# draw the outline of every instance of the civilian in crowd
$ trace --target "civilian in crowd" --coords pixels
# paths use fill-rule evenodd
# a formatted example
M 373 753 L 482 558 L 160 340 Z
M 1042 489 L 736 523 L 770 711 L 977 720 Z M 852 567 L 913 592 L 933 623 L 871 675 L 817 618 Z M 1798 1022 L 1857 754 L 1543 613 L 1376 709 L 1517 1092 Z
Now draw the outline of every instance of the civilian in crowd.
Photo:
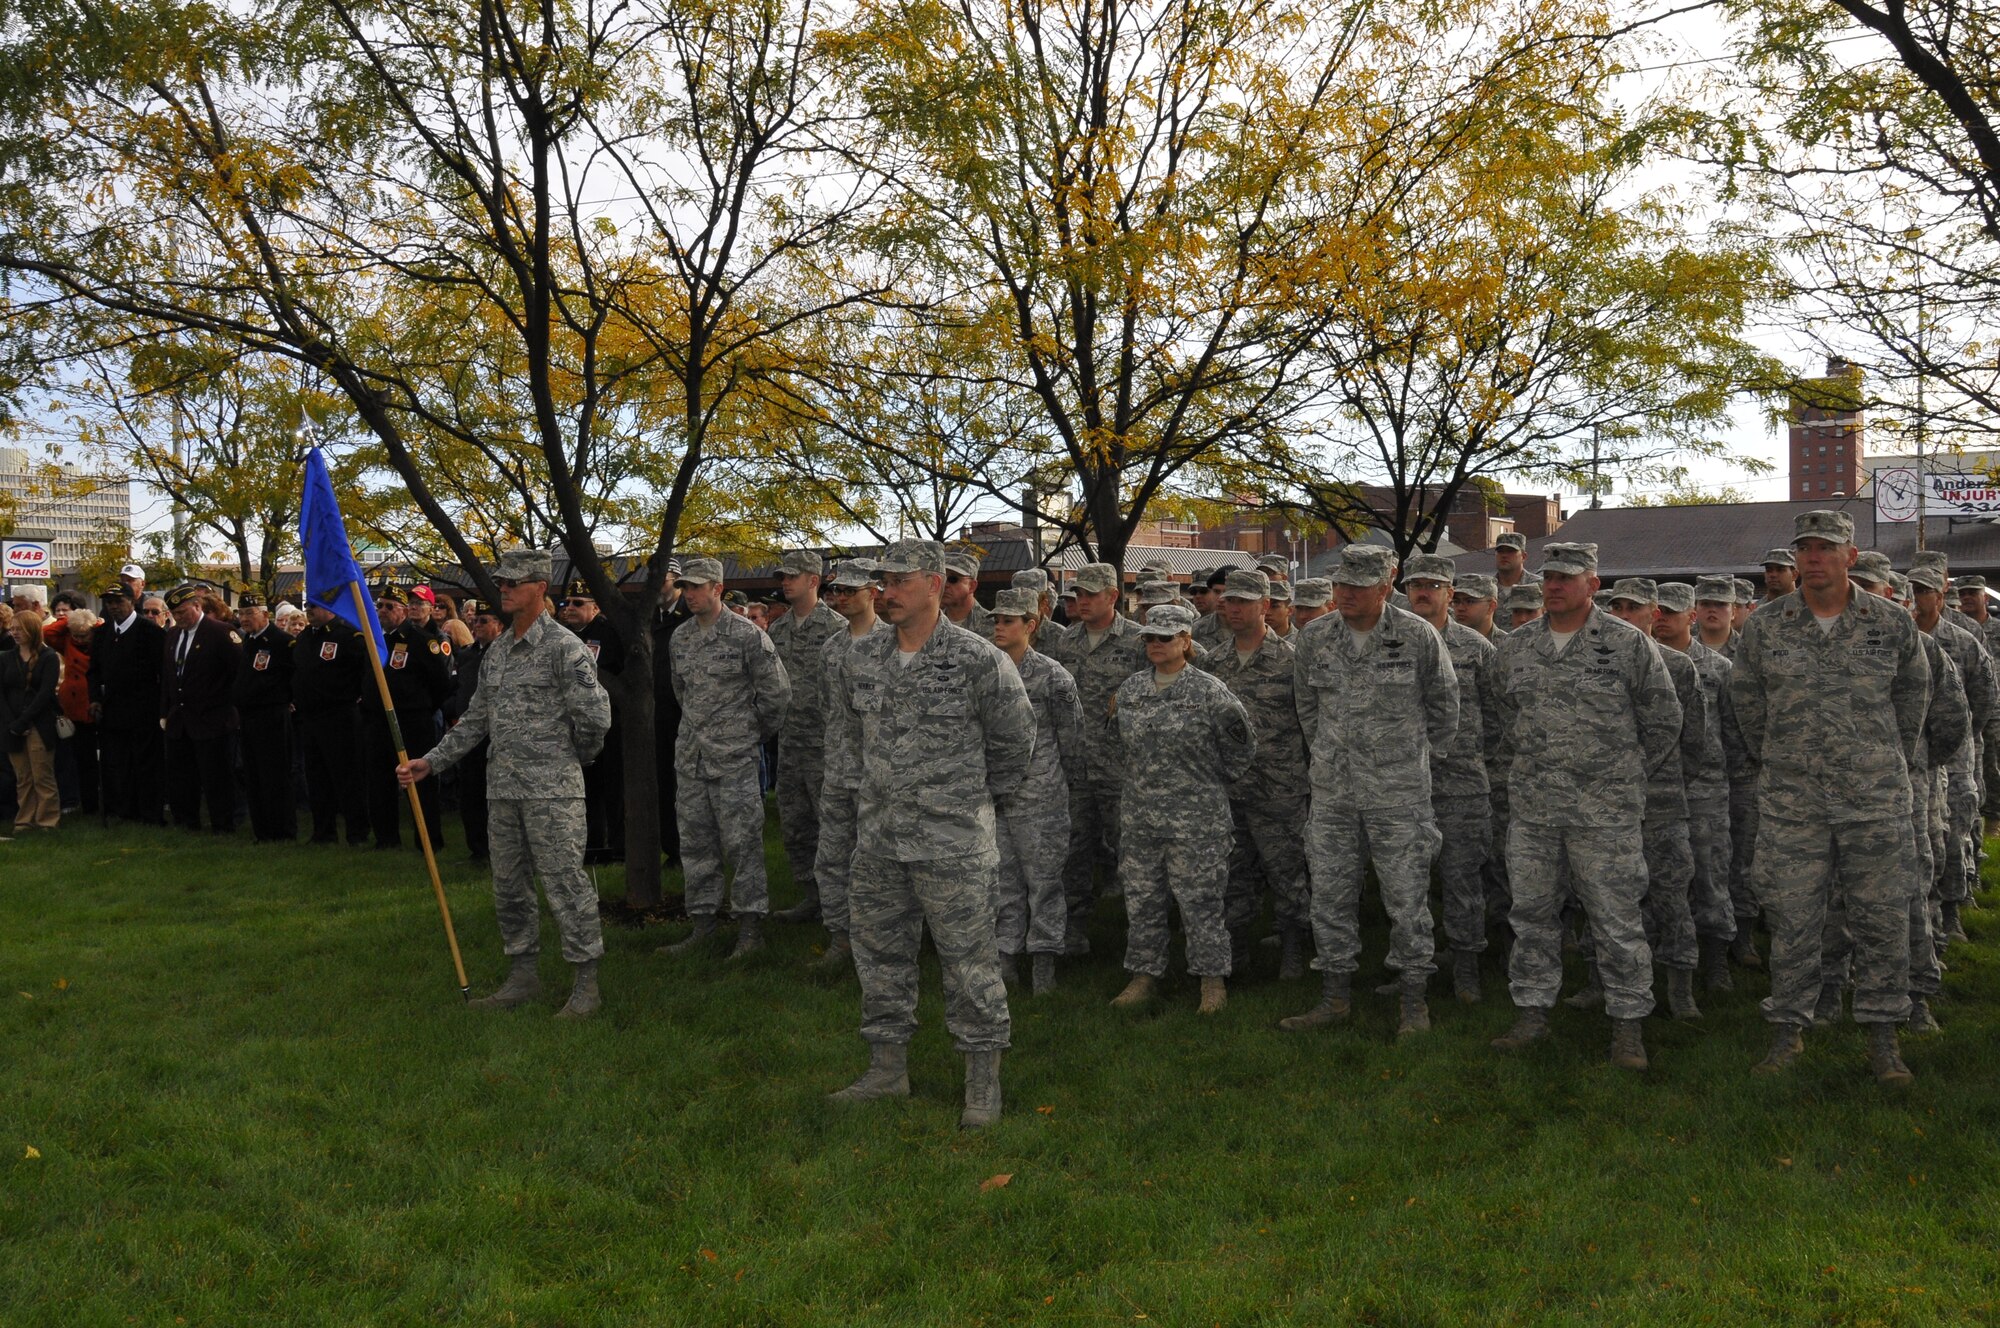
M 60 823 L 60 809 L 54 766 L 59 710 L 57 697 L 62 657 L 44 642 L 44 615 L 33 609 L 17 610 L 11 632 L 13 648 L 0 655 L 0 712 L 15 780 L 14 830 L 55 829 Z
M 140 603 L 139 614 L 165 631 L 172 621 L 164 599 L 158 596 L 146 595 Z
M 70 736 L 58 738 L 57 773 L 64 811 L 77 811 L 93 816 L 99 809 L 99 766 L 96 728 L 92 716 L 89 678 L 93 637 L 100 620 L 87 607 L 73 607 L 60 621 L 51 621 L 44 629 L 45 642 L 63 658 L 63 671 L 57 698 L 62 715 L 74 726 Z

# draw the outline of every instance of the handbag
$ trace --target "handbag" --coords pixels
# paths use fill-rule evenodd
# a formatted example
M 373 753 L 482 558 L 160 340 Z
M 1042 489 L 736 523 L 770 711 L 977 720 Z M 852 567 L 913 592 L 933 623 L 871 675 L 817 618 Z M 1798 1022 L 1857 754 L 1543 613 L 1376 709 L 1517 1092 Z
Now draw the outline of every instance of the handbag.
M 76 724 L 67 715 L 58 715 L 56 722 L 56 731 L 59 739 L 67 740 L 73 737 L 76 731 Z

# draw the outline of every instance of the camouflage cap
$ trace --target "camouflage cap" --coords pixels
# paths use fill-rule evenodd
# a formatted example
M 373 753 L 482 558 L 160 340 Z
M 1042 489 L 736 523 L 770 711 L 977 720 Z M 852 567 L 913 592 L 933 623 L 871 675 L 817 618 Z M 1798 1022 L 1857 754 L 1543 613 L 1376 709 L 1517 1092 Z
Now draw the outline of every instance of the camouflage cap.
M 1141 586 L 1151 583 L 1169 580 L 1168 574 L 1160 569 L 1150 566 L 1146 566 L 1139 569 L 1134 575 L 1133 581 L 1135 586 Z
M 1722 576 L 1704 576 L 1697 579 L 1694 588 L 1694 597 L 1697 602 L 1707 602 L 1729 604 L 1735 603 L 1736 597 L 1733 578 Z
M 685 558 L 679 578 L 682 582 L 701 585 L 719 584 L 723 579 L 723 566 L 719 560 L 711 557 L 698 556 Z
M 1632 577 L 1619 579 L 1611 588 L 1610 597 L 1613 601 L 1622 599 L 1638 604 L 1660 604 L 1659 585 L 1651 578 Z
M 1759 602 L 1757 587 L 1749 580 L 1740 578 L 1732 578 L 1736 594 L 1736 602 L 1741 605 L 1754 606 Z
M 1684 582 L 1665 582 L 1658 585 L 1657 591 L 1659 607 L 1666 613 L 1683 613 L 1692 611 L 1694 601 L 1693 587 Z
M 1515 532 L 1508 532 L 1500 535 L 1495 539 L 1494 545 L 1496 549 L 1505 548 L 1525 552 L 1527 542 L 1525 535 Z
M 1139 569 L 1140 573 L 1151 572 L 1165 576 L 1171 573 L 1171 563 L 1166 557 L 1156 556 L 1142 563 Z
M 1436 581 L 1447 585 L 1454 584 L 1456 577 L 1455 563 L 1448 557 L 1433 553 L 1412 554 L 1403 565 L 1403 581 L 1420 580 Z
M 1850 570 L 1850 578 L 1884 586 L 1891 584 L 1892 568 L 1887 554 L 1873 550 L 1859 552 Z
M 811 550 L 790 550 L 782 555 L 779 565 L 780 575 L 824 575 L 825 565 L 821 555 Z
M 1178 591 L 1176 585 L 1169 580 L 1157 579 L 1140 582 L 1137 588 L 1139 605 L 1149 606 L 1173 603 L 1178 599 Z
M 552 556 L 545 550 L 516 548 L 503 551 L 494 574 L 496 578 L 519 582 L 534 581 L 549 582 L 552 578 Z
M 1273 603 L 1293 603 L 1293 587 L 1283 580 L 1272 580 L 1269 584 L 1269 597 Z
M 1889 587 L 1893 599 L 1906 605 L 1910 598 L 1912 579 L 1902 573 L 1892 572 Z
M 1332 571 L 1330 579 L 1335 585 L 1372 586 L 1384 584 L 1390 580 L 1395 568 L 1394 551 L 1378 545 L 1349 544 L 1342 547 L 1338 564 Z
M 1139 635 L 1157 638 L 1169 638 L 1191 631 L 1196 617 L 1190 608 L 1177 604 L 1163 604 L 1149 608 Z
M 1779 566 L 1790 568 L 1796 568 L 1796 561 L 1792 550 L 1788 548 L 1776 548 L 1765 551 L 1761 564 L 1766 567 Z
M 1292 599 L 1296 607 L 1318 608 L 1328 604 L 1332 596 L 1332 582 L 1324 578 L 1309 578 L 1298 581 L 1292 588 Z
M 1601 609 L 1608 609 L 1612 601 L 1613 596 L 1610 590 L 1602 588 L 1592 594 L 1593 605 Z
M 1255 565 L 1269 575 L 1274 573 L 1280 576 L 1288 575 L 1291 565 L 1289 558 L 1282 554 L 1272 553 L 1258 557 Z
M 1040 611 L 1039 595 L 1034 589 L 1021 587 L 1010 587 L 996 592 L 993 614 L 999 616 L 1024 618 L 1038 616 Z
M 1261 570 L 1250 568 L 1233 568 L 1228 570 L 1222 589 L 1223 598 L 1230 599 L 1258 600 L 1270 597 L 1270 581 Z
M 943 555 L 943 566 L 945 571 L 968 577 L 976 578 L 979 574 L 982 563 L 981 557 L 971 549 L 962 545 L 954 545 L 946 548 Z
M 875 562 L 877 571 L 896 574 L 923 573 L 942 575 L 946 569 L 946 559 L 943 547 L 937 540 L 906 539 L 890 543 Z
M 1539 610 L 1544 606 L 1543 588 L 1537 583 L 1522 582 L 1508 589 L 1505 596 L 1505 606 L 1508 611 Z
M 1932 566 L 1919 566 L 1911 568 L 1906 575 L 1907 583 L 1912 587 L 1941 593 L 1946 589 L 1947 579 L 1942 569 Z
M 1120 586 L 1119 574 L 1116 568 L 1106 563 L 1092 563 L 1080 568 L 1072 580 L 1071 587 L 1075 593 L 1099 593 L 1118 590 Z
M 1469 573 L 1460 575 L 1454 585 L 1454 595 L 1463 595 L 1476 600 L 1497 600 L 1497 581 L 1492 575 Z
M 1800 514 L 1795 520 L 1794 547 L 1803 539 L 1814 538 L 1837 544 L 1852 544 L 1854 531 L 1852 518 L 1844 512 L 1820 509 Z
M 834 587 L 852 589 L 873 585 L 875 565 L 872 561 L 860 558 L 850 558 L 838 564 L 829 584 Z
M 1977 574 L 1957 577 L 1953 579 L 1954 589 L 1959 592 L 1975 591 L 1984 592 L 1988 588 L 1986 579 L 1982 576 Z
M 1592 575 L 1598 570 L 1598 546 L 1594 543 L 1560 542 L 1547 544 L 1543 550 L 1542 574 Z
M 1037 595 L 1047 593 L 1050 587 L 1049 574 L 1042 568 L 1029 568 L 1014 572 L 1010 584 L 1012 588 L 1029 590 Z
M 1192 590 L 1198 590 L 1208 585 L 1210 577 L 1214 569 L 1205 567 L 1192 570 L 1189 575 L 1188 587 Z

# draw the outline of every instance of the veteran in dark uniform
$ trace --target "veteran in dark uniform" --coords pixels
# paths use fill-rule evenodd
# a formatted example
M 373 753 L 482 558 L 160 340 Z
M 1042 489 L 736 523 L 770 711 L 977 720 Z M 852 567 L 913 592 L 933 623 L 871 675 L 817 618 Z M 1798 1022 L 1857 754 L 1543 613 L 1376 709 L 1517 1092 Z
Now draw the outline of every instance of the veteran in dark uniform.
M 167 800 L 175 823 L 185 829 L 200 830 L 202 804 L 207 803 L 209 826 L 217 834 L 231 834 L 235 827 L 234 749 L 239 720 L 235 699 L 241 661 L 240 636 L 223 622 L 203 614 L 203 587 L 182 584 L 164 597 L 176 627 L 166 634 L 161 675 L 161 708 L 165 726 Z
M 366 653 L 369 648 L 365 634 L 318 603 L 308 601 L 307 613 L 310 624 L 293 645 L 291 680 L 295 730 L 302 749 L 312 823 L 311 842 L 327 844 L 336 842 L 337 817 L 345 817 L 347 843 L 359 847 L 368 841 L 368 807 L 358 765 L 358 704 L 365 697 L 380 710 Z
M 385 670 L 396 720 L 408 755 L 414 758 L 427 754 L 439 739 L 435 715 L 450 692 L 449 642 L 436 639 L 407 619 L 408 592 L 390 583 L 375 586 L 376 606 L 387 651 Z M 377 848 L 400 847 L 400 811 L 404 799 L 397 784 L 395 744 L 376 697 L 361 705 L 361 778 L 367 793 L 369 815 Z M 433 848 L 443 849 L 440 793 L 434 777 L 427 776 L 416 784 Z
M 122 581 L 100 592 L 104 618 L 93 634 L 89 680 L 90 701 L 99 741 L 103 807 L 108 815 L 151 824 L 161 823 L 162 791 L 161 678 L 165 631 L 140 613 Z
M 624 861 L 625 822 L 621 708 L 613 698 L 612 722 L 602 750 L 593 763 L 585 767 L 587 834 L 584 860 L 586 865 Z M 594 659 L 599 679 L 616 678 L 624 669 L 626 646 L 616 628 L 600 611 L 596 597 L 582 578 L 571 578 L 556 617 L 581 640 Z
M 244 789 L 254 836 L 259 842 L 290 842 L 297 838 L 297 812 L 292 786 L 292 676 L 294 641 L 275 625 L 261 597 L 246 594 L 237 603 L 242 662 L 235 700 L 241 721 L 241 752 Z

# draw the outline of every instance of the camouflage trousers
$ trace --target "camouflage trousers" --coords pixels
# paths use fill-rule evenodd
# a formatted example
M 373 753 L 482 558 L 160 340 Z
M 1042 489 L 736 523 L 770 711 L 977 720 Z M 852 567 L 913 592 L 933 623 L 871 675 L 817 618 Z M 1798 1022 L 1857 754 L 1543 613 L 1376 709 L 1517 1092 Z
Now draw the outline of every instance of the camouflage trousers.
M 1759 775 L 1745 779 L 1731 779 L 1729 796 L 1729 829 L 1731 848 L 1729 887 L 1732 905 L 1739 930 L 1758 916 L 1759 893 L 1754 876 L 1760 815 L 1758 804 Z
M 1696 869 L 1688 821 L 1677 818 L 1644 824 L 1643 849 L 1646 864 L 1647 880 L 1642 914 L 1647 940 L 1656 962 L 1669 968 L 1693 971 L 1698 961 L 1697 931 L 1691 908 L 1690 892 Z
M 1433 794 L 1433 814 L 1443 841 L 1438 856 L 1444 936 L 1451 951 L 1463 953 L 1483 953 L 1487 946 L 1488 886 L 1483 869 L 1492 856 L 1491 804 L 1489 798 Z
M 792 879 L 809 900 L 819 893 L 816 871 L 820 825 L 819 806 L 824 778 L 824 747 L 807 747 L 788 740 L 780 740 L 775 791 L 781 836 L 790 866 Z
M 1941 883 L 1941 898 L 1948 902 L 1963 902 L 1976 886 L 1978 866 L 1977 849 L 1981 833 L 1978 792 L 1968 766 L 1962 769 L 1954 767 L 1948 770 L 1948 783 L 1944 809 L 1947 857 Z
M 1560 991 L 1562 976 L 1561 908 L 1568 897 L 1580 905 L 1587 922 L 1610 1018 L 1639 1020 L 1653 1009 L 1652 956 L 1645 937 L 1642 905 L 1647 879 L 1643 829 L 1639 824 L 1618 828 L 1554 826 L 1515 819 L 1510 826 L 1508 851 L 1513 897 L 1510 920 L 1516 938 L 1509 964 L 1510 994 L 1516 1008 L 1553 1008 Z
M 1227 881 L 1229 846 L 1213 833 L 1175 840 L 1126 835 L 1121 846 L 1120 874 L 1129 925 L 1124 967 L 1129 972 L 1160 977 L 1166 973 L 1169 943 L 1169 903 L 1177 905 L 1182 919 L 1188 973 L 1197 976 L 1228 976 L 1232 970 L 1232 954 L 1224 917 L 1224 894 Z
M 1982 814 L 1988 818 L 2000 818 L 2000 744 L 1982 743 L 1981 764 Z
M 507 956 L 525 956 L 539 954 L 539 919 L 534 882 L 538 874 L 559 931 L 564 959 L 572 964 L 597 959 L 604 953 L 597 892 L 582 863 L 587 831 L 584 798 L 551 799 L 488 799 L 488 831 L 497 922 Z
M 1761 1006 L 1766 1021 L 1810 1027 L 1822 976 L 1822 953 L 1829 899 L 1837 891 L 1844 899 L 1847 930 L 1853 941 L 1854 1015 L 1859 1023 L 1901 1022 L 1909 1012 L 1909 895 L 1920 870 L 1910 816 L 1837 824 L 1784 820 L 1766 815 L 1761 818 L 1756 858 L 1759 865 L 1760 903 L 1772 936 L 1770 957 L 1771 991 Z
M 1310 880 L 1302 841 L 1309 805 L 1305 797 L 1248 801 L 1231 799 L 1232 840 L 1228 855 L 1224 911 L 1225 925 L 1232 938 L 1244 939 L 1255 923 L 1261 908 L 1260 885 L 1268 885 L 1273 895 L 1276 919 L 1281 927 L 1305 927 L 1310 921 Z
M 828 931 L 845 934 L 850 930 L 848 898 L 850 889 L 852 859 L 856 850 L 858 789 L 839 787 L 833 780 L 823 783 L 819 805 L 819 830 L 815 866 L 823 922 Z
M 1000 861 L 994 880 L 993 908 L 998 952 L 1005 954 L 1061 954 L 1066 939 L 1067 906 L 1062 873 L 1069 849 L 1069 802 L 1066 788 L 1058 776 L 1047 788 L 1025 786 L 996 808 L 996 824 Z
M 1929 899 L 1935 861 L 1929 840 L 1930 800 L 1919 798 L 1920 805 L 1912 817 L 1912 829 L 1919 866 L 1912 879 L 1907 912 L 1909 947 L 1909 990 L 1912 997 L 1928 998 L 1942 992 L 1942 975 Z M 1853 942 L 1846 918 L 1845 894 L 1836 880 L 1830 889 L 1823 936 L 1821 984 L 1846 986 L 1852 973 Z
M 1100 865 L 1115 873 L 1120 860 L 1119 808 L 1122 785 L 1072 784 L 1070 791 L 1068 844 L 1063 869 L 1063 881 L 1067 912 L 1065 936 L 1080 937 L 1085 934 L 1097 896 L 1096 870 Z
M 1490 799 L 1491 817 L 1489 824 L 1490 850 L 1482 869 L 1488 919 L 1506 920 L 1511 907 L 1511 893 L 1506 856 L 1506 846 L 1509 824 L 1509 810 L 1507 796 L 1503 787 L 1496 787 Z
M 1727 941 L 1735 938 L 1737 923 L 1730 893 L 1731 841 L 1729 806 L 1726 795 L 1709 798 L 1689 797 L 1689 833 L 1694 862 L 1694 873 L 1689 902 L 1697 936 Z
M 1372 861 L 1392 926 L 1387 964 L 1409 981 L 1426 981 L 1435 970 L 1433 924 L 1428 905 L 1429 872 L 1442 842 L 1428 801 L 1389 808 L 1361 810 L 1335 805 L 1329 796 L 1314 795 L 1306 838 L 1312 885 L 1312 921 L 1317 954 L 1313 967 L 1333 973 L 1353 973 L 1358 967 L 1360 950 L 1359 907 L 1366 866 Z
M 676 812 L 681 842 L 686 908 L 691 915 L 714 915 L 723 901 L 725 860 L 735 873 L 730 888 L 731 912 L 740 915 L 764 915 L 770 906 L 763 845 L 764 805 L 755 755 L 746 753 L 735 768 L 720 776 L 698 775 L 684 770 L 678 773 Z
M 903 863 L 862 848 L 854 854 L 849 895 L 849 934 L 862 993 L 862 1037 L 870 1043 L 907 1044 L 916 1031 L 919 988 L 918 952 L 921 933 L 927 925 L 940 960 L 947 1028 L 960 1052 L 1005 1050 L 1010 1042 L 1010 1016 L 998 962 L 991 902 L 992 859 L 947 859 Z

